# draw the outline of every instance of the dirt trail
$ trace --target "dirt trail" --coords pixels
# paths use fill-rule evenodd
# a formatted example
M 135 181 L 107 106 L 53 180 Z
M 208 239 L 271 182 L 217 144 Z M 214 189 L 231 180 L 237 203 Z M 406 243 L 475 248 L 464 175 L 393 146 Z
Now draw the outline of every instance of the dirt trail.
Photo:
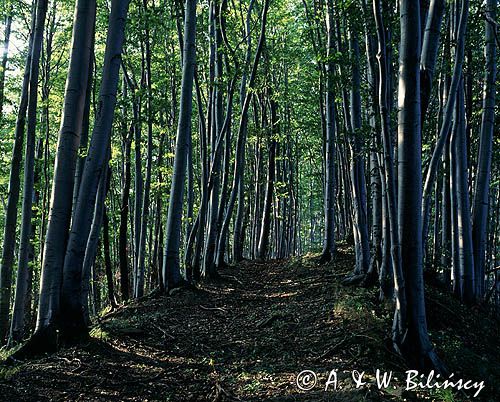
M 352 379 L 340 373 L 340 389 L 324 392 L 326 376 L 332 369 L 365 371 L 372 381 L 376 369 L 404 371 L 404 364 L 386 346 L 391 315 L 390 309 L 376 303 L 376 290 L 344 288 L 338 282 L 352 267 L 352 256 L 340 253 L 334 265 L 318 267 L 312 258 L 260 264 L 245 262 L 238 267 L 222 269 L 223 283 L 202 286 L 199 290 L 180 290 L 169 297 L 144 299 L 108 314 L 92 332 L 92 341 L 78 349 L 66 349 L 57 354 L 11 368 L 4 368 L 0 380 L 0 401 L 92 400 L 127 401 L 225 401 L 235 400 L 248 401 L 399 400 L 401 390 L 380 391 L 373 385 L 355 389 Z M 301 391 L 296 384 L 296 374 L 307 369 L 318 373 L 318 385 L 309 391 Z

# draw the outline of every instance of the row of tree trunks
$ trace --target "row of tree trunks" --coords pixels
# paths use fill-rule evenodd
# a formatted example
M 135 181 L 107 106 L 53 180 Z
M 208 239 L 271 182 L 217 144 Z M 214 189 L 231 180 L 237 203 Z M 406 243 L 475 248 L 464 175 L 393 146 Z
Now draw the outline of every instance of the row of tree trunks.
M 0 344 L 4 344 L 9 326 L 9 320 L 12 272 L 14 260 L 14 253 L 16 242 L 15 238 L 16 232 L 18 205 L 20 190 L 20 177 L 22 158 L 22 150 L 24 139 L 24 133 L 26 121 L 26 113 L 28 105 L 28 93 L 32 55 L 34 29 L 36 21 L 36 9 L 33 7 L 32 16 L 31 31 L 23 79 L 21 94 L 14 135 L 14 142 L 13 146 L 11 167 L 10 171 L 7 203 L 5 214 L 2 255 L 0 270 Z M 23 286 L 26 282 L 21 279 L 19 286 Z M 23 308 L 19 304 L 18 307 Z

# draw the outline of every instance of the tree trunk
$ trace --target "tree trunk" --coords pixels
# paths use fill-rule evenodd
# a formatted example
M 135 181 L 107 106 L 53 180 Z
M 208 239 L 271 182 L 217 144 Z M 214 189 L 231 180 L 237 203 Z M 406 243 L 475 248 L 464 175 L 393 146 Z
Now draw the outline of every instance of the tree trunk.
M 396 182 L 393 165 L 393 149 L 390 128 L 390 87 L 386 48 L 386 32 L 383 24 L 381 0 L 373 0 L 373 7 L 376 26 L 378 43 L 378 50 L 377 57 L 379 69 L 379 109 L 382 131 L 383 157 L 383 163 L 379 163 L 384 172 L 383 187 L 385 194 L 385 208 L 386 228 L 385 235 L 389 234 L 390 242 L 390 257 L 394 279 L 394 285 L 397 307 L 393 327 L 393 339 L 397 344 L 401 341 L 400 336 L 406 324 L 406 313 L 407 299 L 405 288 L 405 282 L 401 260 L 401 250 L 397 211 Z M 413 27 L 418 35 L 418 29 L 414 25 Z
M 72 209 L 72 191 L 74 186 L 75 170 L 83 119 L 92 45 L 92 36 L 95 18 L 95 0 L 79 0 L 76 5 L 70 62 L 65 93 L 65 99 L 55 163 L 49 216 L 44 246 L 44 256 L 42 267 L 37 325 L 36 329 L 40 334 L 43 342 L 43 330 L 49 327 L 53 322 L 59 311 L 60 292 L 65 249 L 67 242 Z
M 422 43 L 420 66 L 421 94 L 421 116 L 422 128 L 425 121 L 426 112 L 429 104 L 435 67 L 439 48 L 440 30 L 445 8 L 445 0 L 431 0 Z M 424 24 L 426 22 L 422 17 Z
M 457 137 L 455 141 L 456 153 L 455 171 L 457 206 L 458 241 L 459 247 L 459 265 L 460 299 L 466 303 L 471 304 L 476 300 L 474 281 L 474 261 L 472 245 L 472 231 L 470 211 L 467 156 L 465 118 L 463 79 L 457 93 L 457 114 L 456 119 L 458 120 L 457 129 L 454 135 Z
M 457 41 L 452 79 L 445 108 L 443 114 L 443 119 L 438 139 L 427 171 L 423 193 L 423 205 L 422 209 L 423 223 L 423 229 L 422 234 L 424 251 L 426 248 L 427 237 L 430 218 L 431 202 L 431 195 L 439 161 L 451 129 L 454 108 L 458 87 L 462 74 L 462 68 L 464 56 L 465 37 L 467 24 L 469 1 L 463 0 L 458 29 L 457 34 Z
M 334 65 L 331 59 L 335 52 L 334 45 L 335 41 L 334 26 L 334 4 L 333 0 L 327 0 L 326 22 L 327 34 L 327 47 L 326 80 L 326 126 L 325 149 L 325 171 L 324 208 L 325 214 L 323 250 L 321 255 L 320 262 L 328 262 L 334 258 L 335 254 L 335 194 L 336 190 L 335 175 L 335 111 L 334 76 Z
M 7 332 L 10 309 L 10 299 L 12 275 L 12 271 L 16 241 L 17 214 L 20 189 L 20 177 L 22 157 L 22 151 L 26 118 L 26 112 L 28 105 L 28 92 L 30 76 L 31 59 L 35 21 L 35 8 L 32 9 L 32 22 L 31 31 L 21 93 L 20 101 L 15 128 L 11 167 L 9 177 L 9 181 L 7 205 L 5 211 L 5 219 L 4 226 L 2 256 L 0 268 L 0 346 L 4 343 Z M 24 315 L 21 305 L 15 302 L 14 313 L 15 316 Z M 16 286 L 24 286 L 27 281 L 18 278 Z M 20 288 L 20 297 L 24 292 Z
M 351 169 L 350 173 L 353 202 L 353 227 L 355 234 L 355 245 L 356 263 L 355 274 L 366 274 L 369 267 L 370 252 L 368 234 L 366 183 L 361 133 L 361 106 L 360 85 L 359 58 L 359 46 L 355 34 L 350 33 L 350 45 L 352 72 L 352 84 L 350 96 L 351 118 L 351 129 L 352 131 L 350 140 L 351 160 Z
M 226 241 L 228 230 L 238 191 L 239 186 L 244 187 L 245 153 L 245 147 L 247 134 L 248 118 L 248 112 L 253 94 L 252 89 L 254 88 L 257 70 L 265 41 L 265 36 L 267 16 L 270 0 L 265 0 L 261 16 L 261 27 L 258 44 L 256 50 L 252 67 L 249 78 L 248 89 L 242 107 L 239 127 L 236 147 L 234 169 L 232 188 L 225 215 L 223 224 L 220 233 L 218 243 L 218 248 L 221 248 Z
M 147 234 L 147 229 L 149 221 L 149 210 L 151 182 L 153 150 L 153 124 L 152 93 L 151 62 L 150 35 L 149 28 L 146 24 L 145 35 L 146 69 L 147 101 L 147 122 L 148 126 L 147 139 L 147 157 L 146 174 L 144 186 L 144 193 L 142 201 L 142 218 L 140 224 L 140 238 L 138 250 L 137 264 L 137 268 L 134 294 L 136 298 L 143 296 L 144 292 L 145 261 Z M 147 0 L 143 0 L 143 5 L 145 13 L 147 14 Z
M 117 305 L 114 292 L 114 287 L 112 267 L 110 251 L 109 221 L 106 207 L 104 204 L 103 219 L 103 246 L 104 250 L 105 270 L 107 285 L 108 295 L 108 299 L 112 308 L 115 309 Z M 109 183 L 109 178 L 107 180 Z
M 101 176 L 106 168 L 105 163 L 109 145 L 111 130 L 116 102 L 116 95 L 118 86 L 122 47 L 125 34 L 125 26 L 129 2 L 128 0 L 114 0 L 111 5 L 101 86 L 100 90 L 98 107 L 90 146 L 82 177 L 79 194 L 65 255 L 63 273 L 63 284 L 61 294 L 61 329 L 63 337 L 69 342 L 78 341 L 87 337 L 88 329 L 83 318 L 81 298 L 82 268 L 86 245 L 92 221 L 91 211 L 94 209 L 98 184 Z
M 2 53 L 2 57 L 0 67 L 0 123 L 2 122 L 3 116 L 4 92 L 5 80 L 5 76 L 8 59 L 8 55 L 10 40 L 12 21 L 12 16 L 11 14 L 12 10 L 12 6 L 10 6 L 5 19 L 5 28 L 3 46 Z M 31 51 L 30 47 L 28 51 Z
M 26 145 L 25 152 L 22 215 L 19 252 L 18 259 L 18 277 L 21 281 L 20 286 L 23 287 L 29 277 L 29 255 L 32 250 L 30 246 L 32 238 L 32 224 L 31 220 L 33 214 L 32 207 L 34 192 L 34 172 L 36 133 L 37 113 L 38 91 L 38 82 L 40 67 L 40 60 L 48 1 L 46 0 L 39 0 L 37 3 L 36 16 L 36 23 L 33 38 L 28 96 Z M 8 327 L 1 325 L 0 330 L 1 340 L 5 335 Z M 7 291 L 10 299 L 10 282 Z M 19 292 L 19 297 L 24 299 L 23 294 Z M 24 309 L 25 303 L 24 302 L 21 304 Z M 4 285 L 1 290 L 5 290 Z M 21 306 L 17 306 L 19 311 Z M 24 310 L 23 311 L 23 321 L 24 319 Z
M 410 0 L 401 0 L 400 5 L 401 41 L 400 49 L 398 135 L 398 210 L 399 236 L 401 247 L 401 261 L 404 269 L 405 287 L 407 304 L 399 307 L 407 309 L 404 321 L 400 321 L 403 325 L 396 334 L 395 345 L 413 367 L 424 368 L 431 367 L 441 370 L 442 366 L 434 351 L 428 335 L 424 297 L 423 264 L 421 198 L 422 193 L 421 144 L 420 74 L 419 70 L 420 48 L 420 36 L 418 30 L 420 23 L 420 13 L 418 2 Z M 402 314 L 397 310 L 396 315 Z
M 484 80 L 483 105 L 478 163 L 476 185 L 474 195 L 473 220 L 473 235 L 475 280 L 477 297 L 482 298 L 485 292 L 485 268 L 486 230 L 489 205 L 489 189 L 491 173 L 492 145 L 495 117 L 496 69 L 496 45 L 495 41 L 496 27 L 492 24 L 496 19 L 496 14 L 497 0 L 488 0 L 487 3 L 486 15 L 488 19 L 485 23 L 485 48 L 486 68 Z
M 238 263 L 243 260 L 243 242 L 244 238 L 242 234 L 243 230 L 243 219 L 245 210 L 244 203 L 245 196 L 244 191 L 244 186 L 238 184 L 237 201 L 238 205 L 234 222 L 233 253 L 234 262 Z M 251 59 L 251 15 L 255 1 L 256 0 L 250 0 L 247 12 L 245 25 L 246 45 L 246 50 L 245 59 L 240 86 L 240 107 L 243 108 L 247 90 L 247 81 L 248 69 L 250 65 Z
M 163 275 L 164 287 L 167 291 L 180 285 L 181 281 L 179 254 L 183 205 L 183 195 L 185 182 L 187 158 L 187 149 L 191 142 L 189 138 L 191 134 L 192 96 L 194 74 L 196 54 L 196 0 L 185 0 L 184 40 L 183 47 L 183 64 L 180 108 L 175 153 L 174 165 L 167 218 L 166 235 L 163 266 Z
M 82 267 L 82 301 L 84 318 L 87 325 L 90 325 L 90 318 L 88 310 L 89 300 L 90 281 L 92 272 L 92 267 L 96 264 L 96 260 L 99 242 L 100 233 L 102 224 L 105 205 L 105 201 L 108 189 L 108 174 L 110 174 L 109 169 L 106 169 L 106 172 L 101 176 L 97 192 L 95 207 L 93 213 L 93 218 L 92 225 L 85 249 L 85 254 Z
M 128 246 L 129 242 L 127 226 L 128 224 L 131 177 L 131 147 L 134 124 L 132 124 L 129 131 L 122 134 L 124 143 L 123 178 L 121 194 L 120 225 L 119 223 L 119 259 L 120 281 L 120 288 L 123 302 L 129 300 L 129 275 L 128 252 Z M 123 88 L 124 98 L 126 98 L 126 90 L 127 86 L 124 79 Z M 123 130 L 126 131 L 126 114 L 124 110 L 123 116 L 125 120 Z
M 277 106 L 275 102 L 272 98 L 272 94 L 269 94 L 270 99 L 269 102 L 271 113 L 271 138 L 268 138 L 268 166 L 264 204 L 262 215 L 262 220 L 257 253 L 257 259 L 262 261 L 266 259 L 269 250 L 270 225 L 271 209 L 273 201 L 274 193 L 275 170 L 276 164 L 276 152 L 277 144 L 276 139 L 279 134 L 279 129 L 277 111 Z

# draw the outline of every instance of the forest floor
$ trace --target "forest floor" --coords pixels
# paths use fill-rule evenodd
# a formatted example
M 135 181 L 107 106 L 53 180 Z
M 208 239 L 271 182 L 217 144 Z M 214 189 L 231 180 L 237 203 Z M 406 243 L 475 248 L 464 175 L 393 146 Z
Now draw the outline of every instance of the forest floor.
M 352 270 L 354 259 L 347 246 L 341 246 L 336 261 L 330 265 L 318 266 L 316 256 L 263 263 L 248 262 L 222 269 L 222 283 L 201 285 L 197 290 L 182 289 L 167 297 L 146 297 L 104 315 L 92 331 L 91 341 L 82 347 L 62 350 L 56 354 L 10 366 L 0 367 L 0 401 L 7 401 L 247 401 L 370 401 L 427 400 L 448 401 L 469 400 L 474 392 L 432 390 L 406 391 L 405 363 L 392 351 L 389 339 L 394 307 L 378 301 L 377 290 L 341 286 L 340 281 Z M 430 286 L 427 290 L 427 305 L 431 337 L 440 355 L 457 378 L 485 381 L 485 387 L 476 400 L 500 401 L 500 348 L 499 319 L 487 311 L 463 307 L 444 292 Z M 297 373 L 309 369 L 317 374 L 317 385 L 308 391 L 300 390 L 296 383 Z M 379 390 L 375 381 L 376 369 L 394 372 L 391 387 Z M 351 375 L 353 370 L 364 373 L 365 384 L 357 390 Z M 325 392 L 328 374 L 338 368 L 337 391 L 331 383 Z

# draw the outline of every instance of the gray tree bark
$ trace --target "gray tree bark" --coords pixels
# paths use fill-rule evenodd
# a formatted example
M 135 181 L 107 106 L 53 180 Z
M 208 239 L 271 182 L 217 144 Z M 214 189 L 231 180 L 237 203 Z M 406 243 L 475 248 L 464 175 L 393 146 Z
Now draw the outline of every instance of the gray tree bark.
M 145 47 L 146 69 L 147 105 L 147 153 L 146 172 L 142 202 L 140 228 L 140 236 L 137 261 L 137 268 L 134 294 L 136 298 L 142 297 L 144 293 L 145 259 L 147 236 L 147 229 L 149 221 L 149 210 L 153 152 L 153 121 L 152 98 L 151 60 L 150 39 L 150 31 L 148 25 L 146 25 L 145 32 Z M 148 10 L 147 5 L 147 0 L 143 0 L 144 11 L 147 15 Z
M 19 105 L 14 136 L 14 141 L 9 179 L 8 195 L 5 216 L 2 253 L 0 269 L 0 344 L 4 343 L 8 327 L 10 307 L 10 299 L 12 275 L 12 270 L 14 259 L 14 254 L 16 243 L 16 232 L 18 205 L 20 190 L 20 177 L 22 157 L 22 150 L 24 139 L 24 134 L 26 119 L 26 112 L 28 105 L 28 93 L 30 74 L 32 48 L 34 28 L 36 20 L 35 8 L 32 9 L 32 21 L 30 39 L 26 61 Z M 18 279 L 19 285 L 24 283 Z
M 116 102 L 122 48 L 125 35 L 125 27 L 129 0 L 113 0 L 111 6 L 111 11 L 109 19 L 102 79 L 97 110 L 91 142 L 82 177 L 77 203 L 65 254 L 63 272 L 63 281 L 61 293 L 61 329 L 63 337 L 69 342 L 77 341 L 87 337 L 88 329 L 85 324 L 81 299 L 82 279 L 82 267 L 87 242 L 92 222 L 92 212 L 94 208 L 99 180 L 104 171 L 106 158 L 108 150 Z
M 446 142 L 449 136 L 451 127 L 454 108 L 458 87 L 462 74 L 462 70 L 464 55 L 465 38 L 468 16 L 469 0 L 463 0 L 460 16 L 457 34 L 457 41 L 452 79 L 448 93 L 448 97 L 443 114 L 443 118 L 439 135 L 426 175 L 423 193 L 423 204 L 422 208 L 423 224 L 423 229 L 422 234 L 424 251 L 426 248 L 426 244 L 430 218 L 431 204 L 431 195 L 436 175 L 439 162 Z
M 394 319 L 393 330 L 393 339 L 396 344 L 401 342 L 401 335 L 405 329 L 407 298 L 405 288 L 405 282 L 401 260 L 401 249 L 397 209 L 396 180 L 393 165 L 393 149 L 390 128 L 390 106 L 389 98 L 390 88 L 388 66 L 386 50 L 386 34 L 382 16 L 382 8 L 380 0 L 373 0 L 373 7 L 378 43 L 378 51 L 377 56 L 379 71 L 379 110 L 381 122 L 383 151 L 383 157 L 380 165 L 384 173 L 382 187 L 386 197 L 384 201 L 386 225 L 385 235 L 389 234 L 390 240 L 390 257 L 394 281 L 394 286 L 397 309 Z M 419 32 L 416 26 L 413 26 L 417 33 Z
M 227 207 L 222 228 L 221 227 L 218 243 L 218 248 L 224 247 L 223 245 L 226 241 L 232 214 L 240 186 L 244 187 L 245 150 L 246 139 L 247 135 L 248 117 L 248 112 L 253 94 L 251 90 L 254 88 L 258 65 L 260 60 L 265 40 L 266 23 L 270 0 L 265 0 L 261 15 L 261 27 L 258 44 L 256 50 L 253 63 L 248 82 L 248 90 L 245 97 L 242 108 L 238 133 L 236 148 L 234 170 L 232 188 Z
M 7 65 L 11 31 L 12 23 L 12 16 L 11 14 L 12 10 L 12 6 L 10 6 L 10 10 L 8 10 L 5 19 L 5 25 L 4 38 L 2 52 L 2 57 L 0 67 L 0 122 L 2 121 L 3 115 L 4 96 L 5 80 L 5 76 Z
M 81 133 L 90 63 L 95 15 L 95 0 L 80 0 L 76 3 L 69 71 L 65 91 L 65 99 L 55 163 L 47 231 L 45 239 L 40 288 L 39 304 L 36 330 L 41 333 L 52 324 L 59 311 L 60 294 L 65 248 L 67 243 L 72 209 L 72 191 L 74 186 L 75 168 Z
M 463 79 L 457 94 L 457 116 L 455 117 L 457 121 L 457 129 L 453 134 L 457 138 L 452 140 L 456 147 L 455 173 L 456 186 L 457 208 L 455 212 L 457 216 L 459 271 L 459 280 L 460 296 L 461 300 L 469 304 L 473 303 L 476 299 L 474 281 L 474 263 L 472 237 L 472 232 L 469 197 L 468 172 L 465 119 L 464 96 Z
M 442 365 L 434 351 L 428 335 L 424 297 L 421 204 L 422 200 L 421 137 L 420 73 L 419 69 L 420 49 L 420 36 L 418 28 L 420 24 L 420 16 L 419 1 L 400 0 L 400 17 L 401 35 L 398 102 L 399 106 L 398 121 L 398 212 L 399 236 L 401 247 L 401 260 L 404 271 L 406 299 L 408 304 L 399 307 L 408 309 L 405 315 L 406 320 L 402 321 L 403 327 L 399 329 L 395 341 L 395 346 L 407 359 L 411 366 L 422 368 L 431 366 L 441 370 Z M 402 313 L 396 309 L 396 316 Z
M 370 252 L 368 233 L 366 183 L 361 133 L 360 132 L 362 123 L 361 112 L 360 78 L 359 63 L 359 45 L 355 34 L 350 33 L 350 42 L 352 82 L 350 94 L 351 120 L 351 125 L 352 131 L 349 143 L 351 152 L 351 167 L 350 171 L 353 202 L 353 230 L 355 234 L 355 245 L 356 263 L 355 274 L 366 274 L 369 268 Z
M 24 173 L 23 194 L 19 252 L 18 259 L 18 280 L 20 280 L 20 291 L 18 295 L 20 303 L 17 307 L 18 312 L 22 308 L 22 316 L 21 320 L 24 321 L 24 302 L 28 283 L 29 273 L 29 261 L 31 252 L 32 228 L 32 224 L 31 220 L 33 215 L 32 206 L 34 194 L 34 173 L 36 134 L 37 114 L 38 92 L 38 83 L 40 67 L 40 60 L 48 1 L 46 0 L 38 0 L 36 8 L 36 22 L 33 37 L 28 97 L 26 144 L 25 150 Z
M 271 217 L 271 208 L 273 203 L 276 159 L 276 151 L 277 145 L 276 138 L 279 134 L 279 129 L 277 111 L 277 106 L 271 94 L 270 95 L 269 103 L 271 114 L 271 138 L 268 138 L 268 164 L 264 204 L 262 213 L 261 228 L 256 258 L 261 261 L 266 259 L 269 250 L 269 244 Z
M 495 101 L 497 68 L 496 63 L 496 45 L 495 40 L 496 28 L 493 24 L 496 19 L 497 0 L 488 0 L 486 5 L 485 40 L 485 49 L 486 68 L 484 80 L 483 105 L 478 163 L 476 184 L 474 195 L 473 220 L 473 232 L 474 260 L 476 291 L 478 298 L 482 298 L 485 293 L 485 267 L 486 232 L 489 204 L 489 189 L 491 173 L 492 145 L 495 117 Z
M 238 205 L 236 215 L 234 222 L 233 253 L 234 262 L 238 263 L 243 260 L 243 238 L 242 234 L 243 228 L 243 219 L 245 210 L 244 203 L 244 186 L 238 185 L 237 201 Z M 251 15 L 255 1 L 256 0 L 250 0 L 247 12 L 245 25 L 246 45 L 246 51 L 240 87 L 240 106 L 243 110 L 244 101 L 246 97 L 248 72 L 248 68 L 250 67 L 251 57 Z
M 421 111 L 422 128 L 430 98 L 436 62 L 439 48 L 440 32 L 441 24 L 445 9 L 445 0 L 431 0 L 423 37 L 421 54 L 420 67 L 421 93 Z
M 325 225 L 324 233 L 323 248 L 320 260 L 321 263 L 328 262 L 334 258 L 335 254 L 335 195 L 336 191 L 335 172 L 335 143 L 336 139 L 335 126 L 335 109 L 334 78 L 334 64 L 331 58 L 335 52 L 334 13 L 334 4 L 333 0 L 327 0 L 326 18 L 327 40 L 327 61 L 325 66 L 326 82 L 326 117 L 325 156 L 325 177 L 324 200 Z
M 196 52 L 196 0 L 185 0 L 184 38 L 183 47 L 183 63 L 180 108 L 175 151 L 174 165 L 167 218 L 166 235 L 163 265 L 163 275 L 164 287 L 167 291 L 180 285 L 181 281 L 179 254 L 183 205 L 183 197 L 186 173 L 187 155 L 187 148 L 192 142 L 188 139 L 191 135 L 192 97 Z

